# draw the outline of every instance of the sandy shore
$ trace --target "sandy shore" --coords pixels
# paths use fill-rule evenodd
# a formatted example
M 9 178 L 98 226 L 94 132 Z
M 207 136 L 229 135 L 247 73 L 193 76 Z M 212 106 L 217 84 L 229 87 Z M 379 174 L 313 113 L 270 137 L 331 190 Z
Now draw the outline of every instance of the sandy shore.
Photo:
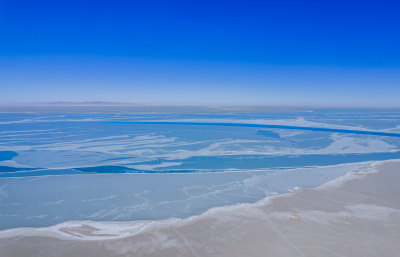
M 0 257 L 51 256 L 93 256 L 100 257 L 123 256 L 230 256 L 272 256 L 276 257 L 285 256 L 343 256 L 360 257 L 373 256 L 385 257 L 400 256 L 400 161 L 389 161 L 377 165 L 378 173 L 353 175 L 361 179 L 354 179 L 335 186 L 325 185 L 317 189 L 305 189 L 295 194 L 278 197 L 271 201 L 252 205 L 242 205 L 222 210 L 210 211 L 189 221 L 167 224 L 163 226 L 153 226 L 134 236 L 109 240 L 70 240 L 41 235 L 18 235 L 0 238 Z M 96 230 L 92 227 L 85 225 L 77 229 L 63 231 L 79 238 L 79 234 L 95 234 Z

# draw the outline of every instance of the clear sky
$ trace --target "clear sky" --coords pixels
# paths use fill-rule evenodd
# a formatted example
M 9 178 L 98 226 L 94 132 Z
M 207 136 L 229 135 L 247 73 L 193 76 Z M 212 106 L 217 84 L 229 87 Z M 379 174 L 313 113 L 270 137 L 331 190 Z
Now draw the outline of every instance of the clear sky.
M 214 0 L 156 1 L 148 0 L 134 1 L 94 1 L 76 0 L 41 1 L 0 0 L 0 103 L 71 101 L 110 101 L 146 104 L 297 105 L 323 105 L 400 106 L 400 1 L 340 1 L 266 1 L 222 1 Z

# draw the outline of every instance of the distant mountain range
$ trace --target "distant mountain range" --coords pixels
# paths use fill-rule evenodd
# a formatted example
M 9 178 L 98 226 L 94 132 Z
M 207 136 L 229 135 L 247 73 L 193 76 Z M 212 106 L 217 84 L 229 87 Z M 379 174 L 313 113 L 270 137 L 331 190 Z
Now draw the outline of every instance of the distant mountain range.
M 143 106 L 139 104 L 129 103 L 118 102 L 98 101 L 92 101 L 72 102 L 64 101 L 60 101 L 58 102 L 53 102 L 37 103 L 32 105 L 36 105 L 55 106 Z

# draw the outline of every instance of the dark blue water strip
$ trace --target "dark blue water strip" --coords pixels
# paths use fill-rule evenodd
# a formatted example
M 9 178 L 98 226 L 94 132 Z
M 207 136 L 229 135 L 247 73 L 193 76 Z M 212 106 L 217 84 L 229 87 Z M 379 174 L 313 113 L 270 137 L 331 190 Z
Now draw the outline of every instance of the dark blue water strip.
M 208 172 L 223 172 L 227 169 L 238 169 L 255 170 L 263 168 L 274 169 L 283 169 L 305 167 L 310 167 L 332 165 L 370 161 L 380 161 L 400 158 L 400 151 L 395 152 L 376 153 L 358 154 L 331 154 L 289 155 L 279 156 L 257 155 L 252 155 L 248 156 L 242 155 L 220 156 L 196 156 L 186 159 L 181 165 L 171 166 L 167 169 L 145 170 L 135 169 L 123 166 L 97 166 L 68 169 L 43 169 L 39 168 L 35 169 L 17 168 L 0 166 L 0 178 L 13 177 L 28 177 L 35 176 L 58 175 L 91 174 L 105 174 L 128 173 L 192 173 Z
M 248 127 L 265 128 L 286 129 L 297 130 L 318 131 L 331 132 L 342 133 L 355 134 L 372 135 L 381 136 L 396 137 L 400 137 L 400 133 L 395 133 L 374 131 L 362 130 L 338 129 L 332 128 L 310 127 L 283 125 L 256 124 L 240 123 L 223 123 L 209 122 L 211 123 L 203 122 L 172 122 L 164 121 L 166 122 L 156 121 L 130 121 L 132 122 L 124 121 L 109 121 L 108 123 L 123 123 L 130 124 L 165 125 L 183 125 L 206 126 L 218 126 L 241 127 Z

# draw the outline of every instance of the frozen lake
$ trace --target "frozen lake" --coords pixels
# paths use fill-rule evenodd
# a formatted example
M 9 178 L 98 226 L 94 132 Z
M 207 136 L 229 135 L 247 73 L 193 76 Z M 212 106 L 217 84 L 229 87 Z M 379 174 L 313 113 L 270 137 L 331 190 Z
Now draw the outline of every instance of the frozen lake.
M 2 110 L 0 120 L 0 229 L 28 226 L 47 226 L 70 220 L 150 220 L 197 215 L 213 207 L 248 202 L 255 202 L 269 195 L 288 192 L 301 187 L 314 187 L 345 174 L 348 170 L 361 171 L 365 168 L 363 162 L 396 159 L 400 159 L 400 110 L 392 109 L 306 109 L 277 111 L 225 112 L 194 109 L 187 109 L 193 113 L 180 113 L 173 110 L 169 113 L 157 113 L 157 108 L 146 114 L 139 108 L 86 108 L 72 109 L 66 107 L 51 111 L 45 108 L 35 110 L 29 113 L 25 110 Z

